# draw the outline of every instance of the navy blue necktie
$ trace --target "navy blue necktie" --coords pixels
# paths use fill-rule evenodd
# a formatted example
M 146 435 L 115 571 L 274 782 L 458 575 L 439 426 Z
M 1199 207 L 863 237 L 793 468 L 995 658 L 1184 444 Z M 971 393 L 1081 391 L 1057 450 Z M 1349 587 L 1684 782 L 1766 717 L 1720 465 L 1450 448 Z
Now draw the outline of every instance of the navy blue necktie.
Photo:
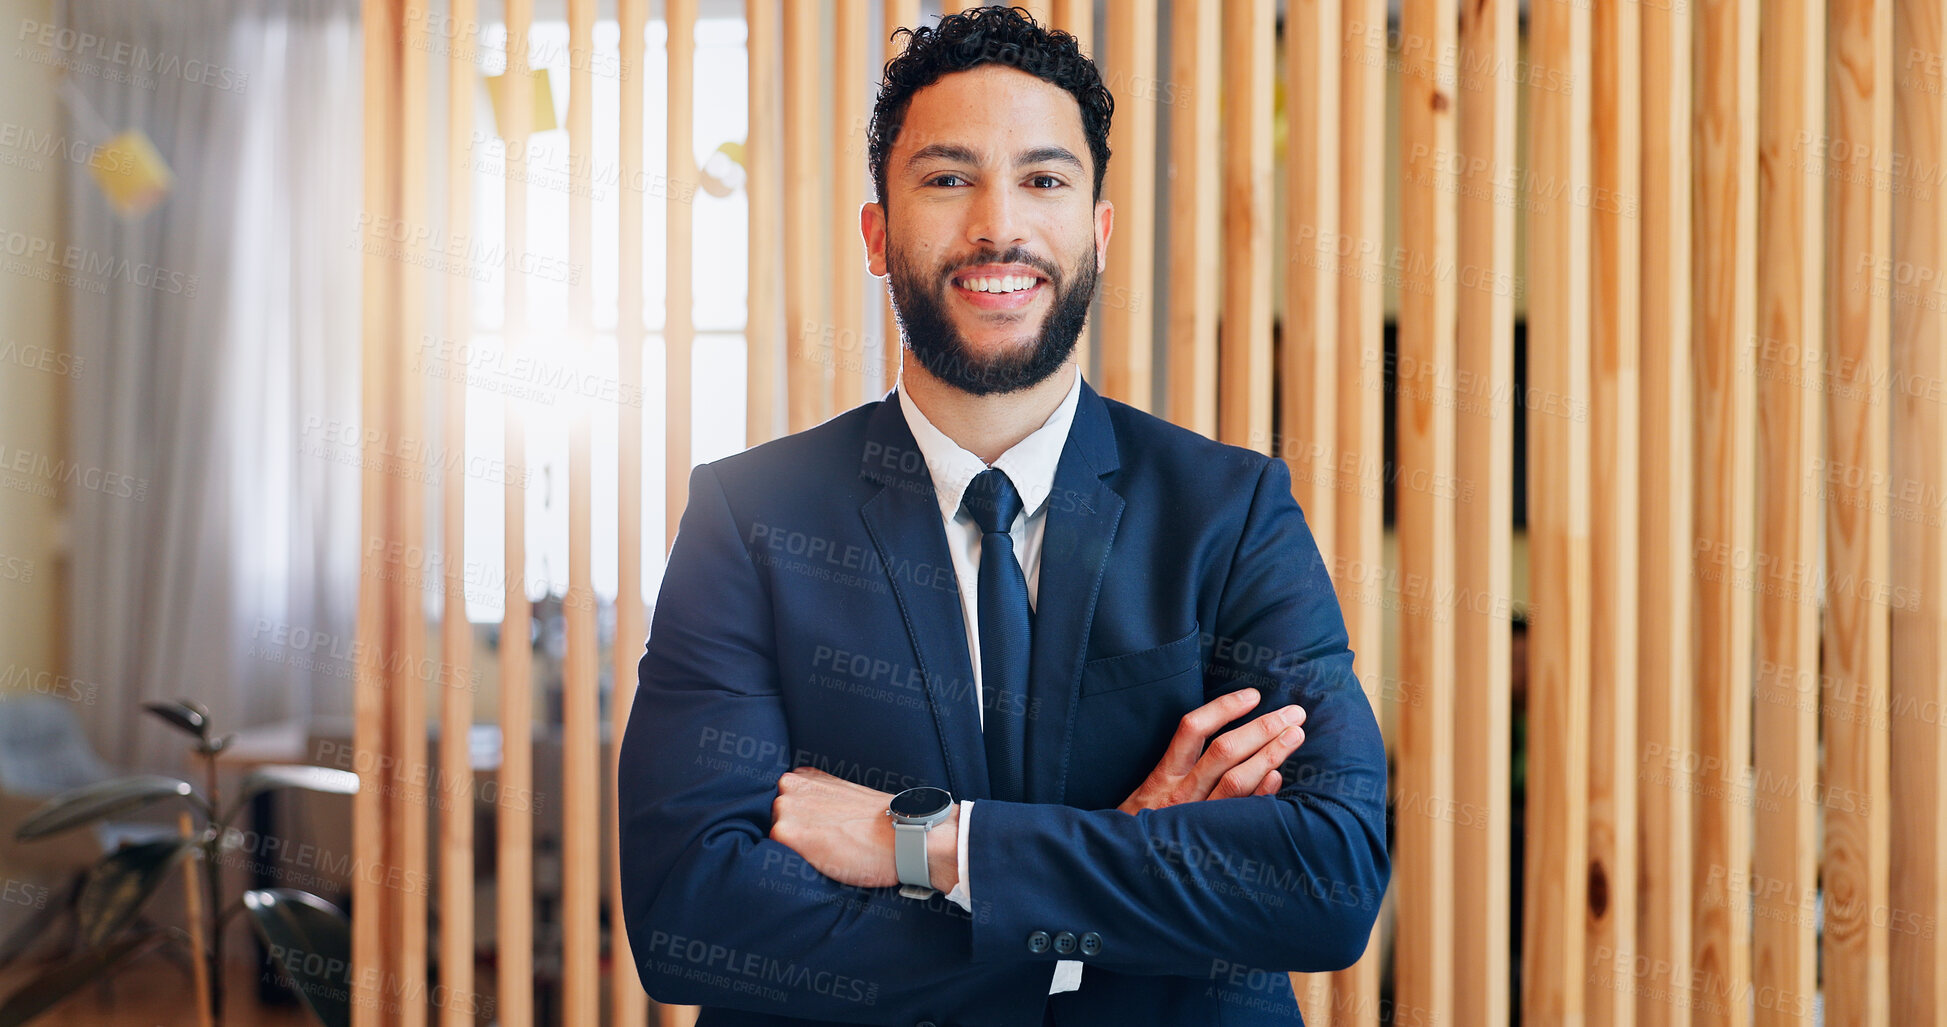
M 975 477 L 964 493 L 962 506 L 982 529 L 977 608 L 984 715 L 983 733 L 993 798 L 1016 802 L 1025 800 L 1023 756 L 1030 657 L 1031 614 L 1025 578 L 1009 531 L 1024 505 L 1012 482 L 1001 469 L 988 469 Z

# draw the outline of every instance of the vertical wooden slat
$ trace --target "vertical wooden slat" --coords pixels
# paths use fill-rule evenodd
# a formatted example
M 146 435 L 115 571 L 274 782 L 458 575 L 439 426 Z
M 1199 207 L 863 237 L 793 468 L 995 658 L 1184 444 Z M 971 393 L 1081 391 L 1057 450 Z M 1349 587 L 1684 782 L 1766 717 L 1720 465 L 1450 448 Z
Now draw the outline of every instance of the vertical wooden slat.
M 1591 647 L 1588 845 L 1586 877 L 1589 883 L 1585 979 L 1592 985 L 1620 951 L 1633 950 L 1637 904 L 1636 805 L 1637 572 L 1638 560 L 1641 224 L 1637 207 L 1642 160 L 1640 6 L 1606 3 L 1595 8 L 1592 97 L 1591 287 L 1591 464 L 1605 472 L 1591 475 Z M 1588 1023 L 1621 1027 L 1635 1023 L 1635 987 L 1588 987 Z
M 1889 273 L 1874 283 L 1893 292 L 1890 486 L 1892 523 L 1891 716 L 1890 760 L 1900 772 L 1891 776 L 1891 913 L 1916 927 L 1892 933 L 1890 956 L 1891 1019 L 1896 1025 L 1947 1023 L 1947 944 L 1934 926 L 1947 901 L 1947 757 L 1941 744 L 1940 711 L 1947 706 L 1947 524 L 1943 524 L 1943 496 L 1947 496 L 1947 404 L 1943 404 L 1943 382 L 1947 380 L 1947 324 L 1938 284 L 1947 262 L 1947 203 L 1934 176 L 1947 160 L 1947 33 L 1947 3 L 1905 0 L 1896 6 L 1894 34 L 1902 55 L 1897 90 L 1894 153 L 1905 162 L 1904 174 L 1894 181 L 1894 260 Z
M 1590 183 L 1590 13 L 1567 0 L 1536 0 L 1530 10 L 1531 182 L 1570 201 L 1538 202 L 1529 208 L 1529 385 L 1551 405 L 1530 404 L 1528 477 L 1532 619 L 1529 687 L 1522 996 L 1524 1023 L 1575 1024 L 1583 1021 L 1586 898 L 1588 689 L 1590 668 L 1589 433 L 1586 411 L 1590 390 L 1589 348 L 1590 280 L 1587 271 L 1589 207 L 1574 201 Z
M 1086 55 L 1093 55 L 1094 0 L 1052 0 L 1049 9 L 1049 20 L 1055 28 L 1075 36 L 1080 50 Z
M 664 342 L 665 347 L 666 529 L 672 542 L 687 502 L 687 483 L 692 464 L 692 378 L 694 330 L 692 314 L 693 190 L 687 187 L 699 178 L 693 151 L 696 0 L 665 0 L 667 62 L 666 181 L 684 186 L 670 189 L 666 198 L 666 284 Z
M 1387 0 L 1343 0 L 1344 47 L 1341 68 L 1340 237 L 1319 255 L 1338 272 L 1338 489 L 1332 576 L 1345 618 L 1357 674 L 1375 710 L 1379 710 L 1387 666 L 1384 660 L 1383 475 L 1384 314 L 1380 255 L 1383 242 L 1384 184 L 1372 169 L 1384 167 Z M 1356 965 L 1333 975 L 1333 1023 L 1342 1027 L 1376 1027 L 1380 1020 L 1381 923 L 1376 923 L 1371 944 Z
M 1682 1027 L 1690 1022 L 1686 967 L 1691 958 L 1692 801 L 1684 755 L 1692 751 L 1694 577 L 1692 569 L 1693 463 L 1691 368 L 1691 17 L 1688 5 L 1646 6 L 1641 13 L 1643 65 L 1641 444 L 1638 791 L 1640 837 L 1638 950 L 1648 966 L 1670 969 L 1647 981 L 1635 981 L 1620 949 L 1606 954 L 1592 981 L 1592 987 L 1639 987 L 1638 1020 Z
M 784 237 L 785 336 L 791 347 L 787 358 L 788 432 L 798 432 L 813 426 L 829 416 L 832 376 L 828 350 L 820 344 L 819 326 L 829 322 L 821 270 L 825 259 L 820 213 L 827 198 L 821 186 L 822 175 L 801 170 L 785 178 Z M 818 46 L 818 17 L 822 8 L 821 0 L 786 0 L 784 7 L 784 153 L 808 162 L 799 167 L 817 167 L 806 155 L 816 153 L 820 128 L 819 75 L 822 59 Z
M 1827 804 L 1820 871 L 1826 896 L 1822 949 L 1826 1023 L 1839 1027 L 1883 1027 L 1890 1023 L 1889 948 L 1890 852 L 1888 715 L 1890 609 L 1884 597 L 1856 583 L 1890 581 L 1887 481 L 1890 344 L 1890 309 L 1875 272 L 1891 259 L 1891 167 L 1877 156 L 1893 152 L 1893 18 L 1890 0 L 1832 0 L 1828 40 L 1829 153 L 1868 154 L 1874 159 L 1851 163 L 1849 174 L 1827 177 L 1830 235 L 1826 243 L 1824 392 L 1827 472 L 1817 482 L 1825 503 L 1827 581 L 1854 583 L 1846 588 L 1827 587 L 1823 635 L 1826 670 L 1808 696 L 1824 711 L 1826 793 L 1869 800 Z M 1808 350 L 1800 372 L 1815 372 Z
M 1220 183 L 1219 89 L 1221 60 L 1221 9 L 1217 0 L 1175 0 L 1171 6 L 1171 79 L 1178 99 L 1172 114 L 1169 167 L 1170 261 L 1164 276 L 1169 283 L 1167 393 L 1166 415 L 1172 422 L 1214 438 L 1217 433 L 1217 333 L 1221 202 Z
M 497 808 L 497 875 L 498 1009 L 505 1027 L 531 1027 L 534 1021 L 533 972 L 533 812 L 529 803 L 501 803 Z M 503 105 L 508 121 L 500 127 L 506 151 L 504 233 L 507 253 L 517 258 L 527 252 L 526 164 L 533 117 L 533 91 L 517 86 L 528 81 L 532 0 L 507 0 L 507 83 Z M 525 590 L 526 437 L 521 404 L 510 395 L 504 402 L 505 430 L 504 553 L 505 587 L 501 639 L 529 639 L 533 615 Z M 532 796 L 532 711 L 531 646 L 509 643 L 499 647 L 500 670 L 499 723 L 503 739 L 499 789 L 501 795 Z M 527 346 L 528 308 L 524 263 L 510 260 L 505 270 L 505 347 L 511 358 L 521 355 Z
M 1811 1017 L 1816 999 L 1816 925 L 1807 899 L 1818 888 L 1817 702 L 1819 628 L 1816 494 L 1820 403 L 1803 378 L 1806 353 L 1822 349 L 1823 191 L 1816 151 L 1804 143 L 1824 133 L 1824 76 L 1808 73 L 1825 59 L 1825 26 L 1822 5 L 1767 0 L 1762 9 L 1759 169 L 1765 186 L 1759 196 L 1756 368 L 1761 489 L 1757 501 L 1757 666 L 1754 712 L 1757 793 L 1752 878 L 1763 883 L 1753 893 L 1752 960 L 1755 1023 L 1769 1025 L 1801 1024 Z
M 859 228 L 859 212 L 864 199 L 867 0 L 835 0 L 833 69 L 834 139 L 831 149 L 833 164 L 829 174 L 832 185 L 831 278 L 831 321 L 829 327 L 829 353 L 833 363 L 834 413 L 851 409 L 864 400 L 866 371 L 864 339 L 864 249 Z
M 637 679 L 637 666 L 647 631 L 643 598 L 643 486 L 644 268 L 644 190 L 618 189 L 617 346 L 620 394 L 628 399 L 618 406 L 618 582 L 615 606 L 616 630 L 612 647 L 613 671 L 609 781 L 608 899 L 611 961 L 610 998 L 612 1022 L 620 1027 L 640 1027 L 646 1022 L 648 998 L 640 982 L 626 930 L 620 878 L 620 817 L 616 786 L 622 732 L 628 721 Z M 645 81 L 642 69 L 646 46 L 647 0 L 618 0 L 619 53 L 618 166 L 622 182 L 642 182 L 645 136 Z M 760 158 L 754 146 L 747 152 L 754 168 Z M 752 275 L 753 302 L 758 291 L 757 275 Z M 753 199 L 753 224 L 758 203 Z
M 899 28 L 917 28 L 920 20 L 920 6 L 918 0 L 882 0 L 883 16 L 880 36 L 882 61 L 881 68 L 903 49 L 903 43 L 892 40 L 892 33 Z M 891 305 L 889 291 L 884 291 L 882 318 L 883 322 L 883 378 L 881 384 L 881 394 L 897 385 L 903 356 L 903 345 L 896 315 Z M 885 197 L 875 197 L 882 204 Z
M 1105 197 L 1114 205 L 1116 217 L 1100 287 L 1102 394 L 1147 411 L 1153 406 L 1151 303 L 1154 287 L 1157 100 L 1136 88 L 1145 84 L 1153 85 L 1157 70 L 1159 9 L 1156 0 L 1119 0 L 1108 24 L 1108 81 L 1118 100 L 1108 142 L 1115 159 L 1105 182 Z
M 388 696 L 395 762 L 387 815 L 396 844 L 385 864 L 398 869 L 403 880 L 425 880 L 428 854 L 427 684 L 420 675 L 426 643 L 426 609 L 422 584 L 414 574 L 394 573 L 387 577 L 393 594 L 390 620 L 397 634 L 389 648 Z M 403 225 L 428 226 L 427 10 L 423 0 L 406 0 L 400 71 L 399 217 Z M 388 438 L 426 437 L 426 368 L 413 366 L 411 341 L 423 337 L 427 322 L 422 256 L 425 234 L 416 232 L 408 247 L 409 262 L 399 267 L 400 285 L 394 339 L 386 362 L 397 400 L 392 421 L 385 430 Z M 406 552 L 423 551 L 426 466 L 424 447 L 400 447 L 403 451 L 392 461 L 394 509 L 388 542 L 404 545 Z M 405 981 L 425 980 L 427 960 L 427 895 L 423 888 L 398 888 L 395 951 L 389 970 Z M 418 1027 L 426 1022 L 427 1002 L 393 998 L 386 1003 L 400 1027 Z
M 1738 579 L 1751 564 L 1754 492 L 1754 373 L 1746 358 L 1755 325 L 1757 5 L 1753 0 L 1708 0 L 1699 7 L 1697 85 L 1695 126 L 1695 274 L 1693 351 L 1698 449 L 1696 515 L 1698 668 L 1696 680 L 1698 793 L 1694 874 L 1694 1023 L 1743 1024 L 1750 1022 L 1744 992 L 1751 975 L 1746 889 L 1751 858 L 1750 785 L 1752 594 Z
M 470 1027 L 474 1019 L 471 999 L 474 989 L 474 810 L 469 738 L 473 717 L 471 678 L 472 627 L 466 611 L 465 476 L 449 474 L 442 477 L 441 543 L 445 561 L 440 634 L 441 658 L 439 777 L 439 981 L 453 999 L 439 1006 L 441 1027 Z M 459 156 L 468 152 L 474 129 L 474 99 L 479 79 L 473 34 L 477 15 L 476 0 L 453 0 L 450 11 L 454 37 L 447 66 L 446 221 L 448 233 L 472 232 L 472 171 Z M 471 279 L 463 275 L 446 275 L 443 280 L 445 333 L 457 351 L 473 345 Z M 448 373 L 443 391 L 442 448 L 447 454 L 463 452 L 466 436 L 467 376 Z
M 1220 339 L 1220 440 L 1269 452 L 1271 424 L 1271 272 L 1270 247 L 1275 7 L 1273 0 L 1237 0 L 1223 4 L 1224 69 L 1222 87 L 1225 106 L 1223 153 L 1224 203 L 1224 276 Z
M 752 447 L 777 437 L 779 430 L 779 371 L 784 343 L 777 330 L 782 277 L 783 213 L 781 202 L 784 160 L 782 151 L 780 69 L 782 59 L 781 32 L 777 0 L 747 0 L 748 136 L 745 191 L 748 198 L 748 251 L 746 444 Z
M 1457 264 L 1475 271 L 1461 281 L 1456 300 L 1456 380 L 1472 383 L 1457 406 L 1455 467 L 1460 489 L 1455 512 L 1455 710 L 1454 742 L 1455 798 L 1459 808 L 1480 811 L 1479 829 L 1457 830 L 1454 839 L 1455 892 L 1454 1011 L 1458 1023 L 1505 1024 L 1510 1016 L 1512 886 L 1506 869 L 1510 862 L 1512 714 L 1510 617 L 1513 477 L 1513 333 L 1516 267 L 1514 248 L 1514 196 L 1504 183 L 1515 161 L 1516 78 L 1519 4 L 1513 0 L 1460 4 L 1457 151 L 1465 157 L 1457 203 Z
M 1289 464 L 1294 493 L 1320 551 L 1328 557 L 1336 551 L 1332 529 L 1336 511 L 1333 470 L 1337 431 L 1337 281 L 1334 267 L 1318 260 L 1317 240 L 1335 238 L 1338 228 L 1340 8 L 1337 0 L 1292 0 L 1286 11 L 1284 67 L 1287 117 L 1285 172 L 1286 226 L 1284 335 L 1279 373 L 1282 383 L 1280 437 L 1273 452 Z M 1293 984 L 1307 1022 L 1328 1023 L 1331 1009 L 1330 974 L 1293 974 Z M 1180 35 L 1172 45 L 1185 45 Z
M 391 489 L 379 437 L 364 444 L 361 478 L 361 570 L 355 619 L 357 640 L 365 657 L 355 662 L 354 741 L 361 787 L 354 799 L 354 840 L 360 854 L 375 853 L 381 863 L 394 846 L 384 799 L 388 784 L 380 767 L 390 765 L 389 707 L 382 655 L 388 644 L 392 593 L 384 583 L 389 576 L 383 559 L 391 525 L 387 510 Z M 394 101 L 400 87 L 400 47 L 403 43 L 403 9 L 398 0 L 375 0 L 363 13 L 364 103 L 363 126 L 365 223 L 370 226 L 396 214 L 401 109 Z M 394 415 L 388 348 L 397 344 L 398 267 L 376 243 L 379 236 L 368 227 L 362 266 L 361 421 L 374 436 L 384 431 Z M 383 887 L 383 876 L 353 875 L 353 882 L 353 1016 L 356 1027 L 375 1027 L 388 1021 L 383 1008 L 383 976 L 394 963 L 389 926 L 395 919 L 397 890 Z
M 1401 84 L 1400 302 L 1398 348 L 1396 505 L 1400 580 L 1422 591 L 1403 593 L 1400 611 L 1400 693 L 1396 739 L 1397 868 L 1394 887 L 1399 903 L 1395 991 L 1398 1007 L 1429 1021 L 1445 1022 L 1453 1018 L 1453 828 L 1449 805 L 1453 801 L 1454 631 L 1449 602 L 1454 582 L 1454 384 L 1455 278 L 1452 274 L 1455 229 L 1454 124 L 1457 6 L 1450 0 L 1426 0 L 1404 8 Z
M 562 685 L 563 724 L 562 771 L 562 1014 L 564 1022 L 595 1024 L 600 1020 L 600 762 L 597 634 L 591 556 L 591 409 L 582 402 L 571 411 L 568 504 L 568 588 L 563 605 L 566 649 Z M 571 191 L 569 195 L 569 263 L 585 271 L 570 282 L 570 334 L 564 347 L 586 366 L 592 354 L 593 277 L 586 272 L 594 257 L 591 176 L 593 137 L 592 57 L 594 50 L 595 0 L 568 0 L 569 53 L 589 55 L 589 59 L 571 61 L 568 112 Z
M 1291 464 L 1294 492 L 1321 552 L 1334 553 L 1335 481 L 1332 470 L 1337 430 L 1337 281 L 1333 266 L 1318 260 L 1317 240 L 1338 237 L 1339 175 L 1339 60 L 1340 12 L 1337 0 L 1292 0 L 1286 14 L 1286 198 L 1285 310 L 1281 367 L 1281 440 L 1277 452 Z

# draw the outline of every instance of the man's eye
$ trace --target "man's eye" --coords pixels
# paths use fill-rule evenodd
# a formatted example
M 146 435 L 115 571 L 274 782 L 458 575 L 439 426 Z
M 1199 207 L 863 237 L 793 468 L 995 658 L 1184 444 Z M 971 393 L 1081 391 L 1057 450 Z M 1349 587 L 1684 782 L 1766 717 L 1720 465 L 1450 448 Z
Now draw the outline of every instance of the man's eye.
M 1058 188 L 1064 184 L 1058 177 L 1050 175 L 1034 175 L 1030 180 L 1037 188 L 1046 189 Z
M 947 174 L 942 174 L 928 181 L 927 185 L 934 186 L 948 186 L 960 184 L 964 181 L 959 175 L 949 173 Z

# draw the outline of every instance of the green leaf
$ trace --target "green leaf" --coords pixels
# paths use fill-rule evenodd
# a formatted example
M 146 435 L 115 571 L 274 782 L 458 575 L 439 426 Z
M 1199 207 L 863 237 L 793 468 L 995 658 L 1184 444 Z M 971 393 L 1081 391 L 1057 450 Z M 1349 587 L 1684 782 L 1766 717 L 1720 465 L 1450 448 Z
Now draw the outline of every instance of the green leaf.
M 204 807 L 200 793 L 189 783 L 177 778 L 158 775 L 140 775 L 114 779 L 80 787 L 52 797 L 18 826 L 15 836 L 17 840 L 25 841 L 47 836 L 146 806 L 170 797 L 186 797 Z
M 188 842 L 181 839 L 168 839 L 121 847 L 91 868 L 76 907 L 84 944 L 92 948 L 102 946 L 135 917 L 180 860 L 192 850 Z
M 151 930 L 125 939 L 105 948 L 87 950 L 75 959 L 51 969 L 18 990 L 0 1005 L 0 1027 L 20 1027 L 57 1005 L 76 991 L 117 971 L 123 964 L 157 947 L 168 936 L 162 930 Z
M 242 900 L 269 953 L 295 991 L 325 1027 L 347 1027 L 350 1023 L 350 975 L 351 941 L 349 919 L 342 911 L 319 897 L 303 891 L 280 888 L 247 891 Z
M 209 727 L 209 711 L 199 703 L 189 700 L 145 702 L 141 705 L 147 711 L 187 734 L 200 739 L 206 739 Z

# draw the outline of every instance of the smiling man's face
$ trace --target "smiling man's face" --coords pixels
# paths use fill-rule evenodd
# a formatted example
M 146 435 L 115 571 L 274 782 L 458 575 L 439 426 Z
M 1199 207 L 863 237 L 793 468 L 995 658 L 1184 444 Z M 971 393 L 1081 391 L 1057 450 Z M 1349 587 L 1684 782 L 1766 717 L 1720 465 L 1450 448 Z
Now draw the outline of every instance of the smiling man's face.
M 1112 224 L 1111 205 L 1093 200 L 1093 168 L 1077 101 L 1063 88 L 1017 69 L 990 64 L 948 75 L 914 93 L 886 163 L 886 197 L 866 206 L 861 218 L 873 275 L 886 276 L 907 344 L 923 366 L 943 383 L 976 395 L 1017 391 L 1044 381 L 1067 361 L 1085 321 Z

